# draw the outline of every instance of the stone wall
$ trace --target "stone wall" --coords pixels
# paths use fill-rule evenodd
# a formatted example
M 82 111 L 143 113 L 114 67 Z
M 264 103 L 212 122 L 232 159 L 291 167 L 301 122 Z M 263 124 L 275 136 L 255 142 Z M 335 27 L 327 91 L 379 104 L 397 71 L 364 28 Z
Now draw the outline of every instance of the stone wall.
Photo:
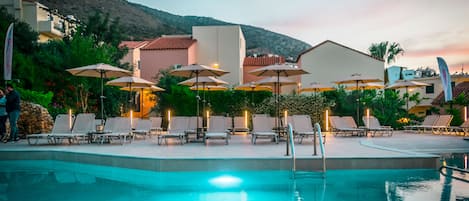
M 40 105 L 31 102 L 21 101 L 21 110 L 20 117 L 18 121 L 19 136 L 23 136 L 28 134 L 41 133 L 47 133 L 51 132 L 53 125 L 53 120 L 47 109 Z

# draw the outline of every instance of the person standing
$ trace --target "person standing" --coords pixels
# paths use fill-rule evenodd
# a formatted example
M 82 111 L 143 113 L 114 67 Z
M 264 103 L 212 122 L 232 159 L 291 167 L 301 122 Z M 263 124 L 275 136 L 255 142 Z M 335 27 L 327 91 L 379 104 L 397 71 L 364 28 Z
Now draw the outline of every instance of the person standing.
M 6 143 L 6 126 L 5 124 L 8 117 L 7 118 L 6 105 L 6 101 L 7 101 L 4 93 L 3 90 L 0 89 L 0 138 L 3 142 L 4 139 Z
M 7 84 L 6 91 L 7 89 L 6 102 L 6 111 L 8 114 L 9 121 L 10 125 L 10 140 L 14 141 L 18 141 L 19 140 L 18 133 L 17 122 L 19 118 L 20 112 L 20 94 L 15 90 L 14 89 L 13 85 L 9 84 Z

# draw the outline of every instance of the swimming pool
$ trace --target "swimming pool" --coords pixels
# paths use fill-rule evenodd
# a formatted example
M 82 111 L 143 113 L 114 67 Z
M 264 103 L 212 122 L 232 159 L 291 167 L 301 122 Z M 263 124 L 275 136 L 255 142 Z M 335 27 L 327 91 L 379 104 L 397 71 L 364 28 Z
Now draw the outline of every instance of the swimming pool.
M 156 200 L 161 201 L 172 200 L 215 200 L 226 201 L 277 200 L 281 201 L 294 200 L 310 201 L 315 200 L 439 200 L 455 200 L 456 196 L 464 196 L 469 197 L 469 184 L 455 180 L 449 180 L 442 177 L 434 170 L 332 170 L 327 172 L 325 179 L 318 173 L 301 174 L 298 179 L 292 180 L 290 171 L 253 171 L 219 172 L 158 172 L 75 163 L 47 160 L 19 160 L 17 161 L 0 161 L 0 200 L 46 200 L 51 201 L 58 200 L 63 201 L 86 200 L 94 201 L 115 200 Z

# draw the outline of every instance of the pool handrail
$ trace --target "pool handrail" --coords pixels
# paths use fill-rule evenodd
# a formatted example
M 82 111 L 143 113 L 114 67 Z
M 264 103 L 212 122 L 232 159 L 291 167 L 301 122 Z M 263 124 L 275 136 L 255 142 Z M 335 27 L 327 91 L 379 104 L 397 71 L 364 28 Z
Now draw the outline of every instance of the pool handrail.
M 469 183 L 469 180 L 464 178 L 456 177 L 451 174 L 452 175 L 449 175 L 444 172 L 443 173 L 443 169 L 448 169 L 462 173 L 469 174 L 469 171 L 467 170 L 452 166 L 442 165 L 439 169 L 440 174 L 441 174 L 446 177 L 450 177 L 455 179 L 461 181 L 468 183 Z
M 289 140 L 290 141 L 286 143 L 290 143 L 290 150 L 292 154 L 292 159 L 291 157 L 292 163 L 292 170 L 293 176 L 295 175 L 296 171 L 296 155 L 295 148 L 294 144 L 293 131 L 291 123 L 288 123 L 287 128 L 287 133 Z
M 326 171 L 326 156 L 325 149 L 323 141 L 323 137 L 321 132 L 321 128 L 318 122 L 314 124 L 315 130 L 318 132 L 315 132 L 317 137 L 318 137 L 319 141 L 320 148 L 321 152 L 322 162 L 322 170 L 324 174 Z M 316 143 L 314 143 L 314 146 L 316 146 Z

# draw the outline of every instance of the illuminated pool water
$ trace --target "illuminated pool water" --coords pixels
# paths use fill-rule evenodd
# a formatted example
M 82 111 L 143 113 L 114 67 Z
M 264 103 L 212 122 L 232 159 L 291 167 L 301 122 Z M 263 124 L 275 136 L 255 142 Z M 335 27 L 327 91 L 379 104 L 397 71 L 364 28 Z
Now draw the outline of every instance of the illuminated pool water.
M 248 171 L 226 172 L 157 172 L 56 161 L 32 161 L 0 161 L 0 201 L 6 200 L 11 201 L 23 200 L 72 201 L 76 200 L 99 201 L 117 200 L 174 201 L 181 200 L 188 201 L 192 200 L 243 201 L 251 200 L 266 201 L 276 200 L 280 201 L 297 200 L 311 201 L 321 200 L 455 200 L 456 196 L 462 196 L 469 197 L 469 184 L 456 180 L 446 179 L 434 170 L 332 170 L 327 172 L 324 180 L 319 173 L 301 174 L 298 179 L 292 181 L 290 171 Z

